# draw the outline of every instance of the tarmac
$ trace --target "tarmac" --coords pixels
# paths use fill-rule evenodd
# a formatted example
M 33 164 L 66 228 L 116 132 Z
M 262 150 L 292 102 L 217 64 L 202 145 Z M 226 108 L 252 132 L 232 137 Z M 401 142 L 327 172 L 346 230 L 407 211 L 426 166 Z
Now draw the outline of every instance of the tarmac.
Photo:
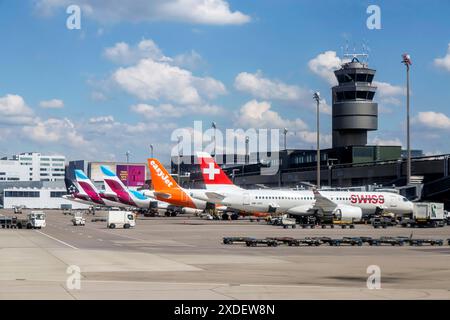
M 387 246 L 373 247 L 367 245 L 334 247 L 326 245 L 315 247 L 248 247 L 242 244 L 224 245 L 222 241 L 223 236 L 276 237 L 291 237 L 298 238 L 318 236 L 338 237 L 353 236 L 410 236 L 412 231 L 414 238 L 450 239 L 450 227 L 413 229 L 397 227 L 378 230 L 366 225 L 357 225 L 355 229 L 287 229 L 247 220 L 227 221 L 205 220 L 192 216 L 138 218 L 136 227 L 131 229 L 106 229 L 106 222 L 91 222 L 92 216 L 86 216 L 86 226 L 73 226 L 70 221 L 71 217 L 57 210 L 47 210 L 47 227 L 40 230 L 28 230 L 0 229 L 0 299 L 207 299 L 255 299 L 259 300 L 292 299 L 450 299 L 450 247 L 446 241 L 444 246 L 400 247 Z M 368 289 L 368 266 L 379 266 L 381 289 Z M 0 214 L 11 215 L 8 210 L 1 210 Z M 106 214 L 100 211 L 95 217 Z

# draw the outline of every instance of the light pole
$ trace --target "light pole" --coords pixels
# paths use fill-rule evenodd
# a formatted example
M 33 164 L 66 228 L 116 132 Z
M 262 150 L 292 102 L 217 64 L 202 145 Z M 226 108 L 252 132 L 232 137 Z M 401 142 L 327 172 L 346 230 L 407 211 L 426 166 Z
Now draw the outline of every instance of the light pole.
M 287 137 L 288 129 L 286 128 L 285 127 L 283 131 L 284 135 L 284 150 L 287 150 Z
M 320 161 L 320 122 L 319 113 L 320 99 L 320 94 L 319 92 L 315 92 L 312 98 L 316 101 L 317 105 L 316 111 L 317 115 L 316 114 L 317 125 L 316 123 L 317 129 L 317 153 L 316 158 L 317 156 L 317 180 L 316 185 L 317 183 L 317 188 L 320 189 L 320 168 L 321 170 Z
M 178 141 L 178 157 L 177 174 L 177 182 L 179 186 L 180 184 L 180 167 L 181 163 L 180 154 L 180 148 L 181 136 L 179 136 L 177 137 Z
M 215 160 L 216 152 L 216 131 L 217 125 L 216 127 L 216 122 L 212 122 L 212 127 L 214 130 L 214 142 L 213 157 Z
M 232 180 L 234 184 L 235 180 L 235 176 L 237 171 L 239 171 L 239 169 L 232 169 Z
M 332 158 L 328 158 L 327 160 L 329 175 L 329 187 L 332 187 L 332 171 L 333 163 L 334 161 L 338 161 L 338 159 Z
M 127 168 L 127 172 L 126 185 L 128 188 L 129 181 L 128 176 L 129 178 L 129 158 L 131 154 L 131 152 L 130 151 L 126 151 L 125 156 L 126 154 Z
M 249 138 L 247 135 L 245 138 L 245 164 L 248 164 L 249 160 L 248 162 L 249 155 L 248 152 L 249 154 Z
M 153 153 L 154 149 L 154 147 L 151 143 L 150 147 L 151 151 L 151 158 L 155 157 L 154 156 L 154 151 Z
M 407 174 L 406 172 L 407 178 L 407 185 L 409 185 L 411 181 L 411 159 L 410 138 L 410 78 L 410 70 L 411 60 L 409 54 L 406 53 L 402 55 L 403 61 L 402 59 L 402 63 L 406 65 L 407 97 L 407 107 L 406 105 L 407 111 Z

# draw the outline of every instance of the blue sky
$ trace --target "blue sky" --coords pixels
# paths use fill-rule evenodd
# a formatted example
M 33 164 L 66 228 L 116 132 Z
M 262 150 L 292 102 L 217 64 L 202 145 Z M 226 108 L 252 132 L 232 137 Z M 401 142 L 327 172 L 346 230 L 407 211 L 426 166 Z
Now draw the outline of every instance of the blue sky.
M 174 144 L 169 138 L 175 129 L 193 127 L 193 120 L 201 120 L 206 128 L 215 120 L 220 128 L 289 128 L 289 147 L 311 148 L 314 144 L 315 117 L 311 93 L 318 89 L 325 100 L 321 119 L 323 146 L 330 145 L 331 119 L 329 113 L 331 102 L 332 71 L 340 61 L 343 47 L 360 51 L 364 42 L 370 49 L 369 65 L 377 70 L 376 78 L 379 88 L 376 99 L 380 106 L 379 131 L 370 134 L 369 143 L 400 144 L 404 142 L 405 121 L 404 68 L 400 62 L 402 52 L 410 52 L 413 62 L 411 78 L 412 86 L 413 147 L 432 153 L 450 152 L 450 145 L 444 137 L 450 132 L 449 90 L 450 78 L 450 4 L 447 0 L 417 1 L 393 1 L 269 0 L 249 1 L 213 0 L 124 1 L 48 0 L 20 1 L 0 0 L 0 37 L 3 43 L 0 71 L 0 139 L 0 156 L 31 150 L 65 154 L 70 159 L 125 160 L 125 151 L 130 150 L 134 161 L 143 161 L 148 155 L 149 144 L 155 144 L 155 155 L 166 161 Z M 77 3 L 81 9 L 81 30 L 66 29 L 67 6 Z M 366 8 L 373 3 L 381 8 L 381 30 L 368 30 Z

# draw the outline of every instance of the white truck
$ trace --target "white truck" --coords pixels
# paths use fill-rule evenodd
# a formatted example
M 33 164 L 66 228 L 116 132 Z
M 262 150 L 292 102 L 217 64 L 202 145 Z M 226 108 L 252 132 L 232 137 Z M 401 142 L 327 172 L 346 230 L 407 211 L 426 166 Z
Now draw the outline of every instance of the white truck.
M 135 227 L 136 222 L 135 221 L 135 214 L 129 211 L 110 211 L 108 212 L 107 223 L 107 227 L 111 229 L 118 228 L 122 228 L 127 229 L 131 227 Z
M 84 216 L 83 218 L 83 213 L 80 211 L 76 211 L 78 212 L 73 213 L 73 217 L 72 220 L 71 220 L 74 226 L 84 226 L 86 221 L 85 220 Z
M 45 213 L 42 211 L 33 211 L 29 213 L 28 212 L 27 218 L 21 219 L 18 218 L 16 224 L 19 229 L 25 228 L 30 229 L 40 229 L 46 226 Z
M 442 227 L 445 225 L 444 208 L 444 203 L 424 202 L 421 203 L 414 203 L 413 213 L 411 219 L 403 219 L 401 223 L 402 227 Z

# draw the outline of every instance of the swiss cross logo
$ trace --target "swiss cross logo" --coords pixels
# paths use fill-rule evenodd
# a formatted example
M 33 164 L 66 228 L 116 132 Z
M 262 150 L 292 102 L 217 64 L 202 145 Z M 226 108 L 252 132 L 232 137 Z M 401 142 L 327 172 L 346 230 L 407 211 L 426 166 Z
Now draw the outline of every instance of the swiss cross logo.
M 213 162 L 210 162 L 208 168 L 204 168 L 203 170 L 203 174 L 208 175 L 208 179 L 210 180 L 214 180 L 215 175 L 220 173 L 220 171 L 217 167 L 216 169 Z

